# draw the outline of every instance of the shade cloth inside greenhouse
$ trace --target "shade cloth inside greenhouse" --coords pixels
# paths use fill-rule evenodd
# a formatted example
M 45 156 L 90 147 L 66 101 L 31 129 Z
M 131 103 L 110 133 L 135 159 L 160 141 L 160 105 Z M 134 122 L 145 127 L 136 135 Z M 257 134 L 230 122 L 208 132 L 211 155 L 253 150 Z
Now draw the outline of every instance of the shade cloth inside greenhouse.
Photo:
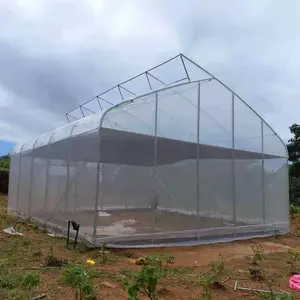
M 99 132 L 95 131 L 88 133 L 72 137 L 71 140 L 65 139 L 22 153 L 22 156 L 29 156 L 53 159 L 61 159 L 65 160 L 70 156 L 71 161 L 77 161 L 98 162 L 100 152 L 100 162 L 105 163 L 115 163 L 125 165 L 148 166 L 152 166 L 154 161 L 155 149 L 155 137 L 153 136 L 106 128 L 102 128 L 100 132 L 101 136 L 101 146 L 99 143 Z M 166 138 L 161 137 L 157 137 L 157 151 L 159 154 L 156 158 L 156 165 L 162 165 L 169 164 L 189 159 L 197 159 L 197 143 Z M 279 158 L 279 156 L 257 152 L 241 150 L 203 144 L 199 143 L 199 159 L 230 159 L 234 157 L 236 159 L 266 159 Z M 69 145 L 71 150 L 69 154 Z

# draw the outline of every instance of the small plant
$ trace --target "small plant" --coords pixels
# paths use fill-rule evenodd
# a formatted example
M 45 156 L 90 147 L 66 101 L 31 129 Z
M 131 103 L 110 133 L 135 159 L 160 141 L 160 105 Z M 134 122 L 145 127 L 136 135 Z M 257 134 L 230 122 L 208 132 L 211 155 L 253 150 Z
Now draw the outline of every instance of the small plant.
M 53 248 L 51 245 L 50 249 L 50 253 L 45 259 L 45 264 L 43 264 L 47 267 L 58 267 L 60 268 L 68 264 L 68 260 L 66 259 L 58 259 L 56 256 L 55 258 Z
M 71 266 L 64 271 L 62 277 L 62 281 L 66 284 L 70 285 L 71 287 L 75 289 L 75 299 L 78 300 L 83 300 L 94 299 L 96 295 L 96 292 L 93 286 L 93 279 L 95 276 L 95 272 L 94 272 L 89 268 L 90 269 L 83 268 L 85 267 L 74 265 L 76 266 Z M 93 264 L 88 264 L 91 265 Z
M 146 297 L 151 300 L 157 300 L 157 287 L 161 274 L 158 268 L 154 266 L 143 266 L 139 272 L 133 276 L 131 280 L 127 277 L 123 278 L 122 286 L 123 290 L 127 291 L 127 300 L 139 300 L 138 295 L 140 294 Z
M 290 215 L 300 215 L 300 206 L 296 206 L 292 204 L 290 206 Z
M 22 287 L 26 290 L 28 291 L 36 287 L 40 282 L 40 275 L 36 273 L 32 273 L 28 275 L 24 278 L 24 279 L 22 283 Z
M 199 283 L 203 290 L 201 296 L 205 299 L 212 299 L 213 294 L 212 291 L 214 289 L 225 289 L 223 282 L 225 277 L 225 276 L 230 272 L 226 269 L 224 260 L 220 257 L 217 261 L 213 262 L 212 261 L 211 267 L 209 271 L 199 276 Z
M 128 258 L 132 258 L 133 257 L 133 253 L 130 251 L 125 251 L 125 256 Z
M 162 262 L 161 269 L 162 267 L 162 279 L 163 289 L 165 289 L 166 290 L 168 285 L 170 284 L 170 278 L 173 274 L 172 270 L 170 267 L 174 262 L 174 256 L 169 254 L 165 254 L 160 257 Z
M 298 273 L 300 270 L 300 249 L 295 250 L 289 249 L 288 252 L 288 256 L 286 260 L 286 264 L 288 264 L 290 269 L 290 273 L 293 274 L 298 274 Z
M 212 287 L 212 278 L 211 274 L 201 274 L 199 277 L 199 284 L 202 288 L 202 292 L 201 295 L 203 299 L 207 299 L 208 300 L 212 299 L 213 294 Z
M 96 258 L 94 259 L 100 258 L 102 264 L 105 264 L 108 260 L 108 255 L 109 251 L 107 249 L 107 245 L 108 244 L 104 243 L 99 250 L 95 251 L 94 256 L 93 254 L 93 258 Z
M 169 254 L 162 254 L 158 255 L 152 256 L 147 256 L 139 260 L 141 265 L 147 265 L 152 266 L 157 268 L 157 272 L 159 272 L 160 276 L 160 281 L 163 285 L 163 289 L 166 290 L 170 282 L 170 276 L 172 276 L 173 275 L 172 270 L 170 267 L 174 262 L 174 256 Z
M 101 259 L 102 264 L 105 264 L 106 263 L 108 259 L 108 255 L 106 254 L 108 254 L 107 245 L 105 242 L 101 247 L 100 251 L 99 252 Z
M 252 247 L 253 255 L 251 256 L 245 257 L 247 258 L 249 267 L 248 268 L 251 279 L 258 281 L 262 281 L 264 278 L 264 272 L 262 267 L 261 266 L 261 262 L 265 260 L 266 259 L 266 255 L 262 246 L 263 245 L 259 245 L 255 247 Z

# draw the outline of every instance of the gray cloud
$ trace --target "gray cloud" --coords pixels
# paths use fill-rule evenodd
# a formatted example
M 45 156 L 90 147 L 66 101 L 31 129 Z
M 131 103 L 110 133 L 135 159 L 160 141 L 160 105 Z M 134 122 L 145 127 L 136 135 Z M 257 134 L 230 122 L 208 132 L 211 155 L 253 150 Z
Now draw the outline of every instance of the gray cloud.
M 0 138 L 15 141 L 20 141 L 41 133 L 50 128 L 66 122 L 64 113 L 104 90 L 182 51 L 208 69 L 236 91 L 265 118 L 286 140 L 289 136 L 287 127 L 293 122 L 299 121 L 296 107 L 300 108 L 297 85 L 300 62 L 298 55 L 300 40 L 297 30 L 300 22 L 297 15 L 300 5 L 298 1 L 290 1 L 289 6 L 281 1 L 260 0 L 238 1 L 199 1 L 193 0 L 186 3 L 167 1 L 100 1 L 96 0 L 78 1 L 7 1 L 0 3 L 0 125 L 1 129 Z

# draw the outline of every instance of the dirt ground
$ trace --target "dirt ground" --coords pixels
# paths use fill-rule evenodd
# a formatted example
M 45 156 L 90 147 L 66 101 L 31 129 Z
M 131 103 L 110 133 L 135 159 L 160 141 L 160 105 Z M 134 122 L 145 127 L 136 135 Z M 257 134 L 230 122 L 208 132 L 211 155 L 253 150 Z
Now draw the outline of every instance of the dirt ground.
M 94 281 L 97 291 L 97 299 L 127 299 L 126 293 L 121 288 L 118 278 L 120 274 L 125 274 L 141 269 L 135 263 L 137 258 L 163 253 L 171 253 L 175 258 L 171 280 L 167 290 L 160 290 L 157 298 L 161 300 L 174 299 L 188 299 L 192 300 L 201 299 L 201 288 L 199 284 L 198 276 L 208 270 L 210 264 L 221 256 L 224 260 L 226 268 L 230 270 L 225 286 L 225 290 L 215 290 L 212 299 L 226 300 L 239 299 L 260 299 L 257 295 L 244 291 L 234 291 L 234 284 L 238 279 L 238 286 L 267 289 L 266 281 L 258 282 L 250 280 L 247 261 L 245 257 L 253 254 L 252 246 L 262 245 L 268 257 L 261 265 L 265 273 L 270 276 L 274 273 L 281 275 L 278 286 L 273 289 L 277 291 L 281 290 L 291 293 L 295 299 L 300 299 L 300 293 L 289 289 L 288 284 L 290 273 L 286 260 L 289 249 L 300 249 L 300 217 L 293 217 L 291 221 L 292 227 L 292 232 L 286 235 L 267 238 L 193 247 L 162 248 L 135 250 L 126 250 L 110 251 L 107 256 L 109 260 L 103 265 L 97 254 L 97 250 L 84 251 L 82 246 L 75 250 L 66 249 L 66 239 L 51 238 L 46 233 L 39 230 L 28 222 L 22 222 L 6 214 L 6 200 L 4 196 L 0 196 L 0 280 L 1 278 L 1 264 L 7 264 L 12 273 L 27 274 L 31 272 L 39 272 L 42 281 L 34 290 L 24 293 L 20 296 L 16 295 L 17 291 L 0 288 L 0 299 L 31 299 L 31 297 L 45 293 L 46 299 L 61 300 L 75 299 L 74 290 L 61 283 L 60 278 L 63 270 L 58 268 L 44 268 L 43 263 L 52 246 L 55 257 L 68 259 L 69 263 L 86 265 L 86 259 L 94 259 L 96 263 L 93 267 L 102 272 L 101 276 Z M 24 233 L 24 236 L 12 236 L 4 233 L 2 229 L 12 226 L 18 231 Z

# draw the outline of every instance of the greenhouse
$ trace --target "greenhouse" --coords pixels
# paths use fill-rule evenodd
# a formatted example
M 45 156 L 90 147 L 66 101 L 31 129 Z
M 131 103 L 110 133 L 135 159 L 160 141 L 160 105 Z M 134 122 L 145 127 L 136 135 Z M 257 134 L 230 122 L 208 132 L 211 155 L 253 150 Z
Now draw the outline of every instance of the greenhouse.
M 237 95 L 219 80 L 185 56 L 181 54 L 176 57 L 129 80 L 95 97 L 78 108 L 83 117 L 68 113 L 74 120 L 66 125 L 46 133 L 22 145 L 18 145 L 11 154 L 11 163 L 8 208 L 10 212 L 33 219 L 52 230 L 66 234 L 69 219 L 80 224 L 79 238 L 91 245 L 101 245 L 105 243 L 113 247 L 144 247 L 174 245 L 193 245 L 271 235 L 289 230 L 289 214 L 287 150 L 284 143 L 266 122 Z M 182 64 L 184 77 L 175 78 L 171 65 L 176 59 Z M 161 79 L 167 74 L 174 77 L 171 82 Z M 112 96 L 111 91 L 119 93 L 120 101 Z M 136 90 L 128 86 L 134 81 Z M 137 82 L 143 77 L 146 84 Z

